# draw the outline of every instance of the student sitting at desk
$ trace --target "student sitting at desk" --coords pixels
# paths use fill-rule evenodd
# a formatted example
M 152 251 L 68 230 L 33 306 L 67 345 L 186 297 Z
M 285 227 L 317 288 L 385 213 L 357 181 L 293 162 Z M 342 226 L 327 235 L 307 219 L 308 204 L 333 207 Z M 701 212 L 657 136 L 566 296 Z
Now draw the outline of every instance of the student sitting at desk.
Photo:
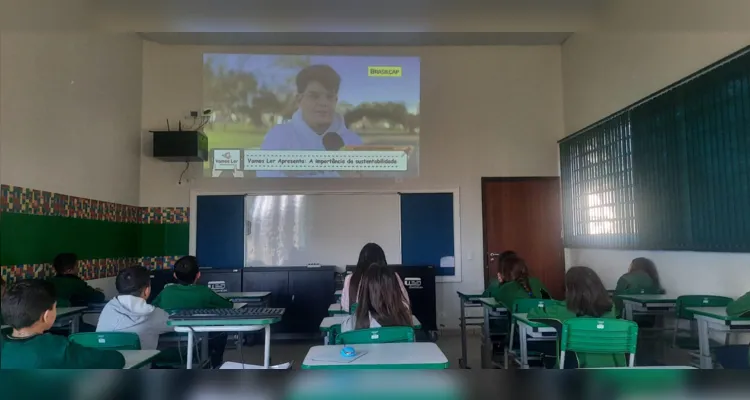
M 504 264 L 506 260 L 517 256 L 516 252 L 508 250 L 510 251 L 505 251 L 500 254 L 498 260 L 498 265 L 497 280 L 492 280 L 486 289 L 483 293 L 481 297 L 496 297 L 495 295 L 504 282 L 501 276 L 501 272 L 503 269 Z
M 499 273 L 498 280 L 503 283 L 493 294 L 494 299 L 502 304 L 509 310 L 513 310 L 514 305 L 517 300 L 526 298 L 549 299 L 550 297 L 545 287 L 537 278 L 529 277 L 528 268 L 524 260 L 517 257 L 511 257 L 506 259 L 502 266 L 503 270 Z
M 344 320 L 341 325 L 341 332 L 363 329 L 394 326 L 412 326 L 412 317 L 411 312 L 399 289 L 400 279 L 396 274 L 384 265 L 376 263 L 371 265 L 365 272 L 360 283 L 359 302 L 355 313 Z
M 57 302 L 60 307 L 68 307 L 87 306 L 91 303 L 101 303 L 105 301 L 105 296 L 103 292 L 90 286 L 82 279 L 78 275 L 78 259 L 76 255 L 72 253 L 63 253 L 57 255 L 52 263 L 57 275 L 49 280 L 53 285 L 57 294 Z
M 226 308 L 233 308 L 233 303 L 217 294 L 207 286 L 196 284 L 200 277 L 199 266 L 196 258 L 192 256 L 186 256 L 179 259 L 174 265 L 174 276 L 179 284 L 168 284 L 153 302 L 154 306 L 167 310 Z M 219 368 L 223 363 L 223 354 L 226 346 L 227 338 L 226 333 L 210 333 L 209 338 L 209 350 L 212 368 Z
M 619 278 L 614 295 L 617 315 L 620 315 L 623 305 L 622 300 L 618 299 L 616 295 L 635 294 L 660 294 L 664 292 L 660 284 L 659 276 L 655 265 L 653 261 L 647 258 L 637 258 L 631 261 L 628 272 Z
M 528 314 L 528 319 L 540 319 L 553 320 L 563 323 L 567 320 L 578 317 L 615 318 L 612 301 L 602 282 L 596 273 L 588 267 L 571 267 L 566 274 L 565 280 L 566 292 L 566 300 L 557 302 L 545 308 L 534 308 Z M 566 357 L 566 368 L 626 367 L 625 355 L 595 354 L 576 353 L 576 357 Z M 556 358 L 557 354 L 546 354 L 546 356 Z M 571 359 L 571 365 L 567 361 Z
M 147 304 L 146 300 L 150 295 L 150 272 L 142 266 L 133 266 L 120 271 L 115 282 L 119 295 L 108 302 L 100 315 L 97 327 L 97 332 L 131 332 L 139 335 L 142 350 L 157 350 L 159 335 L 174 330 L 166 325 L 169 316 L 164 310 Z
M 13 329 L 11 334 L 3 338 L 0 365 L 1 369 L 121 369 L 125 364 L 124 358 L 120 352 L 88 348 L 70 342 L 64 337 L 44 333 L 52 327 L 56 318 L 56 298 L 53 284 L 40 280 L 26 280 L 17 283 L 9 288 L 2 300 L 1 306 L 3 318 Z
M 374 243 L 368 243 L 361 249 L 357 265 L 353 273 L 346 276 L 343 286 L 341 300 L 342 309 L 348 312 L 352 303 L 357 303 L 357 295 L 362 277 L 367 269 L 373 264 L 387 265 L 385 254 L 381 246 Z M 409 297 L 406 289 L 400 276 L 396 274 L 399 283 L 399 287 L 405 301 L 409 306 Z

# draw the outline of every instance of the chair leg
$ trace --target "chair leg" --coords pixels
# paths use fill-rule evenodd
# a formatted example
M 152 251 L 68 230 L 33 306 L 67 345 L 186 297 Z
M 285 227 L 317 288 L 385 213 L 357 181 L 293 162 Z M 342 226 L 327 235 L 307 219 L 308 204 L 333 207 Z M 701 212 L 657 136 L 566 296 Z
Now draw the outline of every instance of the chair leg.
M 561 351 L 559 365 L 559 369 L 564 369 L 566 352 L 565 351 Z
M 505 352 L 504 357 L 504 369 L 509 369 L 509 362 L 510 356 L 509 354 L 513 347 L 514 339 L 515 323 L 511 323 L 510 335 L 508 341 L 508 345 Z
M 676 341 L 677 335 L 679 328 L 680 324 L 680 320 L 679 318 L 675 319 L 675 320 L 673 332 L 672 343 L 672 348 L 676 348 Z
M 629 367 L 631 368 L 635 367 L 635 354 L 630 354 L 629 357 Z

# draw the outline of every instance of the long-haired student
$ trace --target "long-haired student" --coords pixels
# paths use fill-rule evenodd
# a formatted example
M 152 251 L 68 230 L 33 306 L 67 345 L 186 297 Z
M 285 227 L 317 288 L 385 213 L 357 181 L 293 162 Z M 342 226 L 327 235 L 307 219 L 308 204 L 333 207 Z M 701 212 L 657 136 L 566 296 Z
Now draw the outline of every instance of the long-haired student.
M 497 301 L 505 305 L 508 310 L 513 310 L 514 305 L 517 300 L 527 298 L 550 298 L 548 292 L 542 283 L 537 278 L 529 276 L 528 267 L 523 259 L 516 257 L 510 257 L 503 262 L 499 279 L 503 283 L 495 292 L 493 296 Z
M 395 326 L 412 326 L 412 319 L 409 305 L 405 302 L 402 294 L 399 289 L 401 280 L 397 275 L 385 265 L 377 264 L 372 264 L 365 272 L 360 283 L 359 298 L 358 306 L 354 314 L 345 319 L 341 326 L 341 332 L 353 330 Z
M 353 273 L 346 276 L 343 286 L 341 300 L 342 309 L 348 311 L 352 303 L 357 303 L 358 299 L 358 293 L 361 281 L 366 270 L 373 264 L 378 264 L 383 266 L 387 265 L 386 257 L 382 247 L 374 243 L 368 243 L 361 249 L 357 264 Z M 398 274 L 395 274 L 399 282 L 399 292 L 403 297 L 407 304 L 409 304 L 409 299 L 408 294 L 401 278 Z
M 557 301 L 544 308 L 535 308 L 528 313 L 528 318 L 535 319 L 555 320 L 561 323 L 573 318 L 582 317 L 605 318 L 615 318 L 612 301 L 599 276 L 591 268 L 578 266 L 568 269 L 565 278 L 566 296 L 565 301 Z M 623 367 L 627 365 L 624 355 L 576 353 L 576 357 L 567 357 L 565 368 Z M 550 357 L 556 357 L 558 354 L 544 354 Z
M 509 258 L 517 257 L 517 252 L 510 250 L 500 253 L 498 260 L 498 266 L 499 266 L 496 279 L 492 279 L 488 286 L 483 293 L 482 297 L 496 297 L 496 295 L 501 286 L 503 285 L 502 272 L 504 264 Z
M 643 257 L 632 260 L 627 273 L 621 276 L 618 281 L 615 291 L 615 296 L 616 311 L 619 313 L 622 309 L 622 301 L 617 299 L 617 295 L 634 294 L 659 294 L 664 292 L 661 286 L 659 276 L 654 261 Z

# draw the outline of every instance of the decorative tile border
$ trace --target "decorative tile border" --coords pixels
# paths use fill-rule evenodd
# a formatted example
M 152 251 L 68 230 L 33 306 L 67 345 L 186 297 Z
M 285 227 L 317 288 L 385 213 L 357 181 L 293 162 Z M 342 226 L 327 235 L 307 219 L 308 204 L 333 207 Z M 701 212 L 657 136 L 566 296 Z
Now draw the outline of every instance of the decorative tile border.
M 188 222 L 189 214 L 187 207 L 140 207 L 96 200 L 7 185 L 0 185 L 0 211 L 5 212 L 51 216 L 57 216 L 117 222 L 122 222 L 156 224 L 176 224 Z
M 141 265 L 149 269 L 169 269 L 181 256 L 165 256 L 161 257 L 123 258 L 109 259 L 79 260 L 79 276 L 85 280 L 98 279 L 116 276 L 121 269 L 136 265 Z M 51 264 L 21 264 L 23 265 L 0 266 L 0 275 L 8 282 L 13 282 L 17 280 L 37 278 L 47 278 L 55 275 L 55 272 Z

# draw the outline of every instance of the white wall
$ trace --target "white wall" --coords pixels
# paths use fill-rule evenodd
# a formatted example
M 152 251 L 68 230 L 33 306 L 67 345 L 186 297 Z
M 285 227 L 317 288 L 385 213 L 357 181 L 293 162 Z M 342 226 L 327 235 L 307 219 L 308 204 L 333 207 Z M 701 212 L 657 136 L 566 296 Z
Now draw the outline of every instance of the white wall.
M 553 176 L 558 174 L 556 141 L 563 133 L 560 47 L 445 47 L 411 48 L 226 48 L 183 46 L 166 46 L 145 42 L 143 61 L 143 130 L 164 128 L 166 118 L 178 118 L 202 106 L 202 52 L 230 52 L 419 55 L 422 61 L 422 125 L 420 178 L 399 183 L 367 180 L 252 180 L 198 179 L 189 185 L 176 186 L 183 165 L 166 163 L 150 158 L 150 135 L 144 132 L 140 200 L 142 206 L 188 206 L 190 188 L 205 191 L 291 191 L 460 189 L 460 204 L 463 283 L 438 285 L 438 319 L 447 326 L 456 326 L 458 314 L 457 290 L 483 290 L 482 254 L 483 250 L 480 178 L 484 176 Z M 340 249 L 356 258 L 359 249 Z M 197 166 L 192 166 L 190 174 L 199 173 Z
M 565 133 L 569 134 L 629 105 L 654 92 L 750 44 L 750 33 L 713 33 L 705 32 L 683 33 L 685 32 L 639 34 L 629 33 L 576 33 L 562 46 L 562 58 L 564 93 Z M 738 296 L 750 290 L 750 254 L 734 254 L 679 252 L 614 251 L 583 249 L 566 249 L 566 265 L 587 265 L 597 270 L 608 287 L 613 287 L 618 277 L 625 272 L 631 259 L 641 256 L 652 258 L 656 262 L 666 290 L 673 294 L 705 293 Z
M 53 33 L 2 33 L 0 40 L 0 183 L 126 204 L 137 205 L 139 198 L 141 81 L 142 40 L 134 34 L 83 34 L 57 32 Z

